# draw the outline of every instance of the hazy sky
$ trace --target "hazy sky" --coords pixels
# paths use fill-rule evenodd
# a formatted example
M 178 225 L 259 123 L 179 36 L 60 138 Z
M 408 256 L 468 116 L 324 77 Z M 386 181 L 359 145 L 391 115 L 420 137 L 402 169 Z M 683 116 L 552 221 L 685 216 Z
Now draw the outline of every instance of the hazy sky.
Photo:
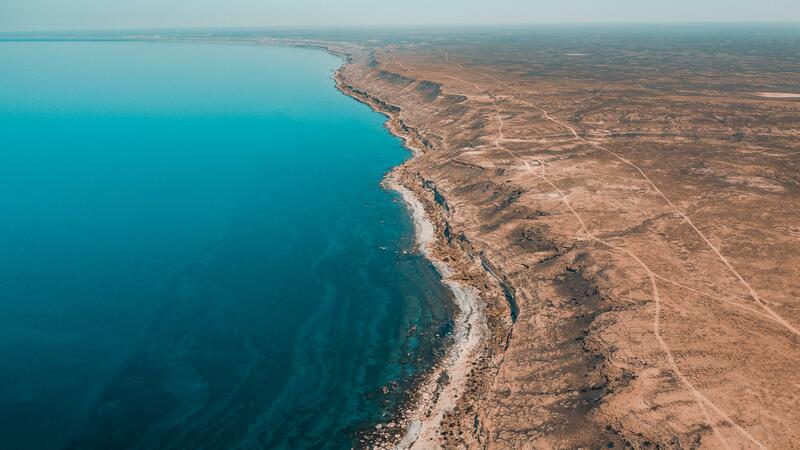
M 530 23 L 551 22 L 622 22 L 749 21 L 800 21 L 800 0 L 76 0 L 0 0 L 0 31 L 184 27 L 293 26 L 420 24 Z

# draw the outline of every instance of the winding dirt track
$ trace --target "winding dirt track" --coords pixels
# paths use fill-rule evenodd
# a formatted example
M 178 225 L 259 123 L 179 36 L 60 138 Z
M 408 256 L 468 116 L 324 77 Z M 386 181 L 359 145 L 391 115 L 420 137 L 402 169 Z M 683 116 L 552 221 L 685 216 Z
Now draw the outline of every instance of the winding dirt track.
M 579 223 L 586 237 L 578 236 L 578 239 L 589 239 L 617 251 L 623 252 L 636 262 L 645 271 L 651 286 L 654 306 L 653 333 L 666 356 L 670 366 L 696 400 L 709 426 L 713 429 L 715 434 L 725 448 L 731 448 L 709 413 L 706 404 L 710 407 L 726 421 L 732 425 L 749 440 L 760 448 L 767 448 L 707 398 L 688 380 L 678 366 L 669 347 L 660 332 L 660 319 L 661 301 L 656 280 L 656 276 L 652 269 L 647 265 L 634 253 L 622 247 L 616 246 L 595 236 L 587 227 L 584 221 L 571 205 L 566 195 L 545 175 L 546 165 L 542 160 L 536 160 L 540 168 L 539 172 L 535 174 L 553 188 L 559 195 L 562 201 Z M 498 140 L 495 145 L 508 153 L 514 158 L 522 162 L 528 172 L 534 173 L 533 169 L 527 161 L 512 151 L 502 146 Z M 497 113 L 499 136 L 503 137 L 503 124 L 502 117 Z M 547 112 L 540 108 L 536 107 L 550 120 L 562 124 L 551 118 Z M 572 131 L 576 139 L 580 139 L 571 127 L 566 126 Z M 663 277 L 658 277 L 673 283 L 678 283 Z

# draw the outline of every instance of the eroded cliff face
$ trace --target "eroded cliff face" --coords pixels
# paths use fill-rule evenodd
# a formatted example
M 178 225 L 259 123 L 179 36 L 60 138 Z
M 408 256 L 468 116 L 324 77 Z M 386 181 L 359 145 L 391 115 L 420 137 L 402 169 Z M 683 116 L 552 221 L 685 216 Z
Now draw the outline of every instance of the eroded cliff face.
M 418 448 L 564 448 L 667 447 L 790 448 L 800 441 L 799 401 L 800 253 L 800 156 L 800 103 L 789 99 L 764 99 L 749 93 L 800 83 L 800 72 L 788 70 L 784 59 L 758 61 L 749 56 L 715 59 L 713 54 L 697 67 L 697 55 L 708 49 L 688 47 L 661 59 L 642 48 L 597 55 L 569 52 L 567 47 L 538 51 L 534 43 L 388 46 L 350 52 L 353 60 L 338 73 L 339 88 L 390 116 L 388 127 L 418 153 L 394 173 L 399 181 L 418 195 L 435 224 L 439 237 L 434 253 L 460 271 L 464 283 L 481 290 L 489 333 L 472 361 L 466 388 L 430 440 L 416 443 Z

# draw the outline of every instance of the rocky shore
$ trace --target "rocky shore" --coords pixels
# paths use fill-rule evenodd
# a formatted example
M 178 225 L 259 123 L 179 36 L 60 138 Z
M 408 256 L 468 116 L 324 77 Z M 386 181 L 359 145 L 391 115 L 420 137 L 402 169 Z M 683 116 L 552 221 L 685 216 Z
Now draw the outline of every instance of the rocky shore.
M 469 421 L 475 410 L 465 398 L 481 398 L 486 384 L 496 371 L 503 345 L 511 328 L 511 311 L 499 300 L 502 296 L 502 287 L 486 268 L 464 234 L 450 223 L 448 215 L 451 209 L 431 181 L 424 179 L 410 168 L 410 162 L 431 149 L 431 144 L 412 127 L 404 123 L 399 116 L 401 109 L 350 85 L 340 69 L 335 76 L 337 86 L 342 92 L 368 105 L 375 110 L 387 116 L 386 128 L 393 134 L 403 139 L 405 145 L 412 153 L 411 159 L 388 174 L 384 182 L 385 186 L 401 195 L 414 221 L 418 245 L 423 254 L 432 261 L 446 284 L 452 291 L 459 311 L 453 332 L 453 341 L 445 357 L 423 377 L 401 412 L 397 423 L 379 424 L 376 432 L 363 444 L 371 448 L 424 449 L 446 444 L 449 439 L 460 440 L 463 436 L 457 421 Z M 348 55 L 347 62 L 353 63 Z

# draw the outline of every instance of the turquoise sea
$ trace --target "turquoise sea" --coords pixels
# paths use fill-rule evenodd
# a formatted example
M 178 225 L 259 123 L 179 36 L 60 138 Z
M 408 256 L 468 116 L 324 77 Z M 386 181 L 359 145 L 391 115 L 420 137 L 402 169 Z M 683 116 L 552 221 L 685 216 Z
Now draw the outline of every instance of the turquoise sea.
M 413 250 L 413 227 L 398 196 L 379 187 L 384 173 L 409 155 L 383 128 L 383 117 L 337 91 L 330 76 L 341 60 L 318 50 L 239 45 L 138 42 L 0 42 L 0 369 L 0 446 L 11 449 L 235 448 L 350 449 L 354 434 L 392 411 L 414 374 L 431 363 L 450 324 L 450 299 L 432 266 Z

